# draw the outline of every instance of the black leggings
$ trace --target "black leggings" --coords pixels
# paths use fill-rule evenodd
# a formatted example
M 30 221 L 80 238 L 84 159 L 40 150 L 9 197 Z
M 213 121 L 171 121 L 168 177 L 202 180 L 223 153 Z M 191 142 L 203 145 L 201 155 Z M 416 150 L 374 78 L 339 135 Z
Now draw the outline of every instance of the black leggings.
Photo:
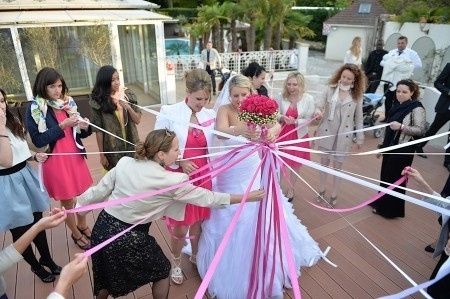
M 38 250 L 43 261 L 52 261 L 52 257 L 51 257 L 47 241 L 47 238 L 45 230 L 39 233 L 33 240 L 33 242 Z M 33 223 L 23 226 L 14 228 L 10 230 L 14 242 L 16 241 L 28 230 L 37 222 L 42 218 L 42 212 L 33 212 L 34 219 Z M 30 244 L 25 250 L 22 254 L 26 262 L 34 269 L 38 269 L 41 267 L 33 252 L 32 248 Z

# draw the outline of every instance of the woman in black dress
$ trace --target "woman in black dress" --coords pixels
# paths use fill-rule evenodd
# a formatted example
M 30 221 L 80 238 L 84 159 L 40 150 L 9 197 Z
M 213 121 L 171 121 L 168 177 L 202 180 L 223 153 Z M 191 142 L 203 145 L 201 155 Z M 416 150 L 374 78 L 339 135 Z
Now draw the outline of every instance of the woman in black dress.
M 169 261 L 156 241 L 149 233 L 151 222 L 166 216 L 179 221 L 184 219 L 186 203 L 207 207 L 220 207 L 241 202 L 242 195 L 236 195 L 214 192 L 189 184 L 155 196 L 105 208 L 99 215 L 92 232 L 91 245 L 95 246 L 103 242 L 141 221 L 136 227 L 92 255 L 92 259 L 94 282 L 94 293 L 98 299 L 106 298 L 110 295 L 114 297 L 123 296 L 150 282 L 153 282 L 152 291 L 153 299 L 167 298 L 169 289 L 169 275 L 171 266 Z M 175 133 L 165 129 L 151 131 L 143 143 L 137 143 L 135 158 L 127 157 L 121 158 L 115 167 L 108 172 L 96 186 L 92 187 L 77 198 L 79 205 L 86 205 L 90 203 L 116 199 L 154 190 L 159 190 L 189 181 L 188 174 L 172 172 L 165 169 L 165 165 L 172 165 L 179 156 L 179 143 Z M 254 201 L 263 197 L 264 192 L 259 190 L 249 193 L 248 201 Z
M 419 94 L 419 87 L 414 81 L 408 79 L 397 82 L 396 97 L 397 98 L 389 112 L 389 116 L 387 120 L 390 124 L 386 129 L 384 140 L 382 146 L 383 148 L 408 142 L 416 138 L 421 138 L 425 132 L 425 110 L 422 105 L 418 100 Z M 411 165 L 413 161 L 415 149 L 415 145 L 411 145 L 387 152 L 383 156 L 380 179 L 383 182 L 392 183 L 399 179 L 404 168 Z M 372 203 L 373 212 L 387 218 L 405 217 L 405 201 L 391 195 L 385 194 L 378 200 Z M 405 190 L 397 188 L 393 190 L 404 194 Z M 406 153 L 404 154 L 389 154 L 391 153 Z M 386 187 L 388 186 L 382 183 L 381 186 Z M 401 184 L 404 188 L 405 183 Z

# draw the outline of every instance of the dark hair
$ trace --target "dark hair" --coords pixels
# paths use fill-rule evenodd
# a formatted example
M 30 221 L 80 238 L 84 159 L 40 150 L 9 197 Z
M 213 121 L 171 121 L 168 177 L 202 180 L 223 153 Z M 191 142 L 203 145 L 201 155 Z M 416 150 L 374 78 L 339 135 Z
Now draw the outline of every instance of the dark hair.
M 408 38 L 405 36 L 401 36 L 396 40 L 405 40 L 406 42 L 407 44 L 408 42 Z
M 64 98 L 68 92 L 68 88 L 62 75 L 58 71 L 53 68 L 45 67 L 39 71 L 37 75 L 34 83 L 32 92 L 34 97 L 39 96 L 47 100 L 49 97 L 47 94 L 46 87 L 50 85 L 55 83 L 56 81 L 60 80 L 62 84 L 62 97 Z
M 117 105 L 113 101 L 111 98 L 111 85 L 113 74 L 118 71 L 114 67 L 109 65 L 106 65 L 101 67 L 97 73 L 96 81 L 91 94 L 91 98 L 99 104 L 101 112 L 108 113 L 113 113 L 117 109 Z
M 329 84 L 333 85 L 337 85 L 343 72 L 343 71 L 347 70 L 353 73 L 355 78 L 354 79 L 353 86 L 351 89 L 351 94 L 354 101 L 356 101 L 362 98 L 364 90 L 366 89 L 366 76 L 356 64 L 346 63 L 339 68 L 329 80 Z
M 155 155 L 160 151 L 167 153 L 171 149 L 173 140 L 176 136 L 174 132 L 166 129 L 159 129 L 150 132 L 147 136 L 144 142 L 137 142 L 135 149 L 135 154 L 134 158 L 138 160 L 150 160 L 154 159 Z
M 400 86 L 398 85 L 403 85 L 407 86 L 410 91 L 414 93 L 412 95 L 411 98 L 413 100 L 417 100 L 420 94 L 419 87 L 417 83 L 410 79 L 404 79 L 397 82 L 396 87 Z
M 243 75 L 250 78 L 257 77 L 263 72 L 266 72 L 265 68 L 257 63 L 258 62 L 251 62 L 242 72 Z
M 0 92 L 3 96 L 6 106 L 6 127 L 11 131 L 13 135 L 22 138 L 20 139 L 25 139 L 26 130 L 21 119 L 17 117 L 9 110 L 9 105 L 8 107 L 6 92 L 2 89 L 0 89 Z M 19 112 L 19 116 L 20 118 L 20 113 Z

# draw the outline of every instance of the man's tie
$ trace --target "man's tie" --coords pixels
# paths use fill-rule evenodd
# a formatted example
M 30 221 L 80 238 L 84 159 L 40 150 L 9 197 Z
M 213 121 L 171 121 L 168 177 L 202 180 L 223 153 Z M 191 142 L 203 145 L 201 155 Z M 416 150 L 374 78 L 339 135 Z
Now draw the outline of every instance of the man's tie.
M 403 50 L 398 50 L 398 55 L 400 56 L 403 52 Z
M 210 51 L 208 48 L 207 53 L 207 62 L 210 62 Z

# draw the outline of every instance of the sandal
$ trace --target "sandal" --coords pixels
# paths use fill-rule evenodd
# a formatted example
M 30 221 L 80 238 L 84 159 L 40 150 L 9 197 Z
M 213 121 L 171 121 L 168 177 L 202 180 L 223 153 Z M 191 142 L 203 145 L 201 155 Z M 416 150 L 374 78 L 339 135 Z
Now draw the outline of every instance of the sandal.
M 87 250 L 91 248 L 90 243 L 89 241 L 84 241 L 83 239 L 84 235 L 82 235 L 78 238 L 75 238 L 73 234 L 71 234 L 71 237 L 76 245 L 81 249 L 83 250 Z M 84 242 L 84 246 L 83 244 Z
M 61 271 L 62 271 L 62 267 L 58 265 L 52 260 L 46 261 L 41 258 L 39 260 L 40 265 L 48 268 L 53 275 L 60 275 Z
M 193 254 L 189 257 L 189 261 L 193 264 L 196 265 L 197 263 L 196 256 L 197 255 Z
M 324 200 L 325 200 L 325 195 L 326 191 L 325 190 L 320 192 L 319 192 L 316 198 L 316 200 L 319 204 L 320 203 Z
M 181 267 L 181 254 L 180 256 L 176 258 L 173 255 L 173 262 L 174 266 L 171 270 L 171 279 L 173 283 L 177 285 L 181 285 L 183 283 L 184 279 L 184 277 L 180 265 Z
M 331 196 L 329 200 L 329 204 L 333 207 L 336 205 L 337 201 L 337 196 Z
M 89 227 L 87 226 L 83 229 L 77 226 L 77 228 L 80 232 L 83 235 L 88 239 L 89 239 L 90 241 L 91 237 L 92 232 L 91 232 Z M 89 231 L 89 235 L 85 233 L 87 232 L 85 231 Z

